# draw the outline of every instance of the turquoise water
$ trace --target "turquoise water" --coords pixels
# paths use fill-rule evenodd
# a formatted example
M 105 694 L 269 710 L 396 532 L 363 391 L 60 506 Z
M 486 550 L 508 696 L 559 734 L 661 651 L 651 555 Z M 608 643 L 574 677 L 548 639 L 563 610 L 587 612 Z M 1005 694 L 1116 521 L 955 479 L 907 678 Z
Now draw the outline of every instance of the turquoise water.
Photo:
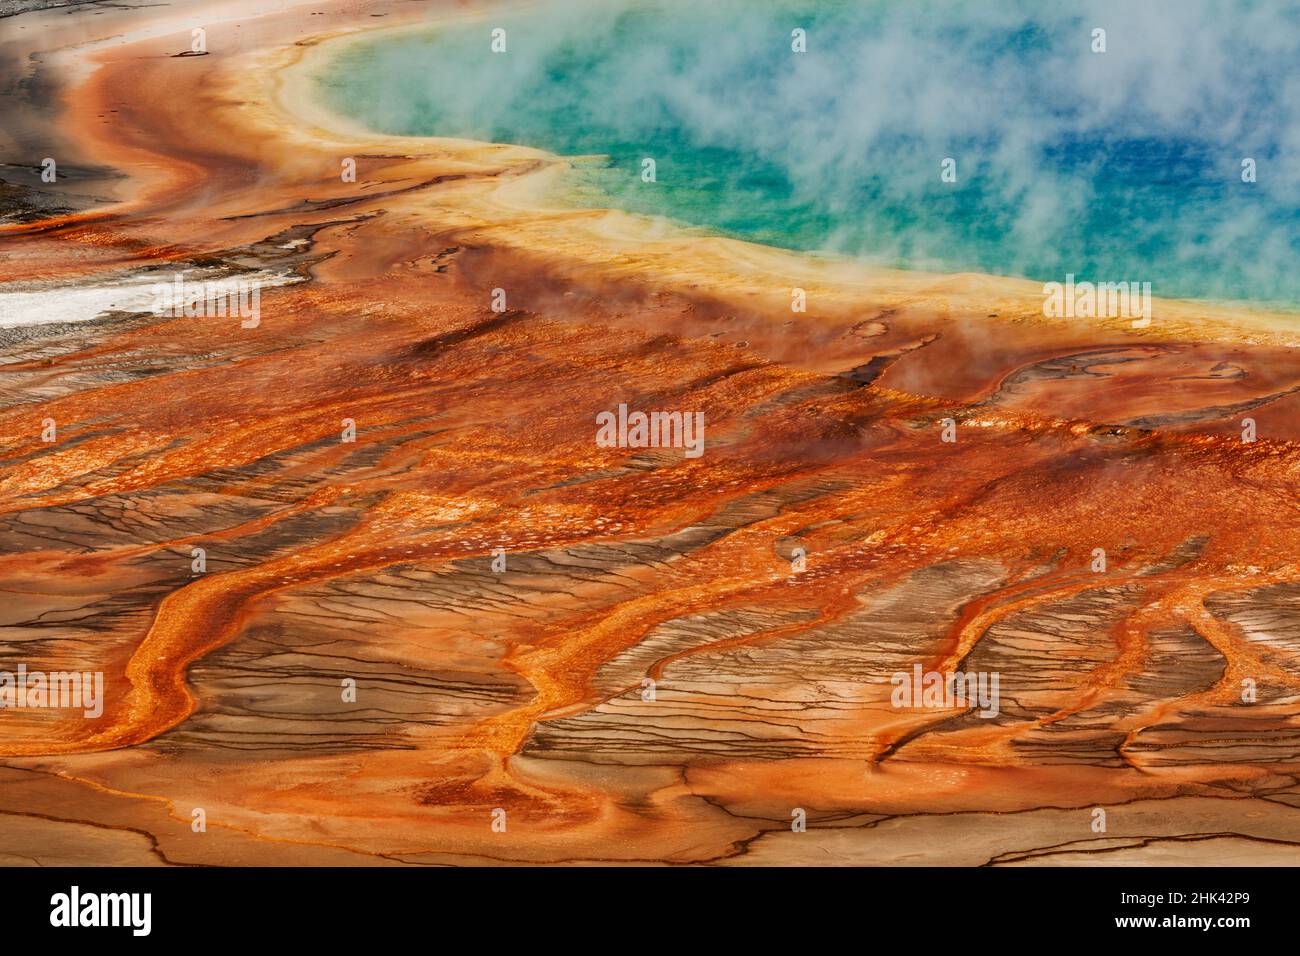
M 648 2 L 556 3 L 458 26 L 365 41 L 346 49 L 317 80 L 327 104 L 385 133 L 443 135 L 537 146 L 563 155 L 604 157 L 575 171 L 571 201 L 645 213 L 776 246 L 848 254 L 881 264 L 941 271 L 975 271 L 1047 280 L 1150 281 L 1155 294 L 1300 308 L 1300 5 L 1236 0 L 1109 2 L 875 3 Z M 491 52 L 493 27 L 506 29 L 506 52 Z M 806 31 L 807 53 L 791 51 L 794 28 Z M 943 159 L 956 160 L 956 183 L 940 179 Z M 1255 160 L 1257 182 L 1242 182 L 1242 159 Z M 641 180 L 644 158 L 655 159 L 656 182 Z M 1106 29 L 1106 52 L 1092 51 L 1096 27 Z

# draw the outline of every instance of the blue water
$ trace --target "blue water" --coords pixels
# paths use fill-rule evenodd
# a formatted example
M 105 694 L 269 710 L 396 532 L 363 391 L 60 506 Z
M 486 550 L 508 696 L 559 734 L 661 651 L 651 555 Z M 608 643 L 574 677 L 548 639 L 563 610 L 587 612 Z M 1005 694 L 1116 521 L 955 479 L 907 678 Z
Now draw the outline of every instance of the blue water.
M 1104 2 L 876 3 L 650 2 L 560 3 L 458 26 L 365 41 L 342 53 L 317 80 L 327 103 L 385 133 L 443 135 L 537 146 L 564 155 L 605 157 L 574 172 L 569 201 L 647 213 L 774 246 L 848 254 L 881 264 L 941 271 L 975 271 L 1047 280 L 1150 281 L 1154 294 L 1300 308 L 1300 4 L 1227 0 Z M 506 53 L 492 53 L 490 30 L 506 29 Z M 794 28 L 806 30 L 807 53 L 791 51 Z M 1242 182 L 1242 159 L 1255 159 L 1257 182 Z M 956 160 L 956 183 L 941 181 L 943 159 Z M 1095 27 L 1106 28 L 1106 52 L 1092 51 Z M 641 180 L 645 157 L 656 160 L 656 182 Z

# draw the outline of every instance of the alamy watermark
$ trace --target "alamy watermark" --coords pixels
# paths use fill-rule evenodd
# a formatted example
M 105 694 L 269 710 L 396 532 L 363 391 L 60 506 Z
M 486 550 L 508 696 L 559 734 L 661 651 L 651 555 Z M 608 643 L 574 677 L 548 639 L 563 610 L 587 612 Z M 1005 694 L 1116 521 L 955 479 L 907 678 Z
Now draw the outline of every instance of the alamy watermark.
M 978 707 L 978 716 L 985 718 L 997 717 L 1000 709 L 999 672 L 923 672 L 920 664 L 915 664 L 911 673 L 897 671 L 891 678 L 894 689 L 891 695 L 891 703 L 894 708 L 925 708 L 950 709 Z
M 256 328 L 260 323 L 260 282 L 256 280 L 234 279 L 200 282 L 186 282 L 181 274 L 177 274 L 172 283 L 157 283 L 151 289 L 153 298 L 152 312 L 175 317 L 239 317 L 243 328 Z
M 51 898 L 50 926 L 58 928 L 97 927 L 130 927 L 134 936 L 148 936 L 151 931 L 151 893 L 84 893 L 74 884 L 67 893 L 56 893 Z
M 686 458 L 699 458 L 704 451 L 704 412 L 675 412 L 657 411 L 648 413 L 637 411 L 629 412 L 626 403 L 620 403 L 617 412 L 603 411 L 596 415 L 596 444 L 602 448 L 684 448 Z
M 1049 318 L 1094 318 L 1101 317 L 1118 318 L 1123 317 L 1133 319 L 1133 327 L 1144 327 L 1150 325 L 1152 309 L 1151 282 L 1075 282 L 1074 274 L 1067 274 L 1065 283 L 1049 282 L 1043 285 L 1043 314 Z
M 102 716 L 104 699 L 103 693 L 104 679 L 102 672 L 54 672 L 28 671 L 26 664 L 20 664 L 16 672 L 0 671 L 0 709 L 82 709 L 85 717 L 93 719 Z

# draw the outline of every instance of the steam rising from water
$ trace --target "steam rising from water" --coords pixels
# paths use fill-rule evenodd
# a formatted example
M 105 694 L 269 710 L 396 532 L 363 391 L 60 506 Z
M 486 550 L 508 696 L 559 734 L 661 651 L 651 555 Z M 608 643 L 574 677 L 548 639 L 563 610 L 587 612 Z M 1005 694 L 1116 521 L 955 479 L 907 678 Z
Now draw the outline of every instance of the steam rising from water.
M 539 146 L 565 155 L 606 155 L 608 165 L 575 176 L 577 201 L 657 214 L 773 245 L 847 253 L 894 265 L 1062 279 L 1151 281 L 1155 295 L 1248 300 L 1293 308 L 1300 306 L 1300 8 L 1245 0 L 1051 3 L 1017 0 L 996 4 L 772 3 L 662 0 L 651 2 L 550 3 L 524 13 L 502 13 L 468 26 L 369 41 L 344 52 L 320 81 L 329 103 L 387 133 L 445 135 Z M 491 53 L 489 30 L 507 29 L 507 53 Z M 658 183 L 640 182 L 641 158 L 656 159 Z M 808 53 L 791 53 L 791 29 L 806 29 Z M 940 182 L 942 158 L 957 160 L 957 183 Z M 1258 162 L 1258 183 L 1242 183 L 1241 160 Z M 1106 53 L 1090 49 L 1095 27 L 1106 29 Z

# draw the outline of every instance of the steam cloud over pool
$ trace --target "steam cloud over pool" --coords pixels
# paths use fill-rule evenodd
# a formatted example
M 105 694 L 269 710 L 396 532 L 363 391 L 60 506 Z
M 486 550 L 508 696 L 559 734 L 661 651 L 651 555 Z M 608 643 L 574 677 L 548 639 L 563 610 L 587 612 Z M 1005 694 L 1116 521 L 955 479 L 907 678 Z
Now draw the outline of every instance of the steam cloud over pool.
M 367 40 L 342 53 L 320 80 L 327 103 L 386 133 L 451 136 L 536 146 L 564 155 L 607 156 L 604 166 L 579 165 L 572 200 L 669 217 L 747 239 L 790 248 L 845 253 L 892 265 L 1059 280 L 1069 272 L 1088 279 L 1152 281 L 1156 295 L 1252 301 L 1290 309 L 1300 304 L 1300 116 L 1300 7 L 1287 14 L 1246 0 L 1138 4 L 1095 2 L 1045 9 L 1039 3 L 949 4 L 665 3 L 554 5 L 433 31 Z M 505 29 L 509 56 L 492 52 L 490 30 Z M 656 182 L 642 182 L 643 159 L 656 160 Z M 794 30 L 806 31 L 806 53 L 792 51 Z M 956 182 L 941 180 L 942 162 L 954 159 Z M 1243 160 L 1253 160 L 1257 181 L 1243 182 Z M 1105 52 L 1095 52 L 1097 28 L 1105 30 Z

